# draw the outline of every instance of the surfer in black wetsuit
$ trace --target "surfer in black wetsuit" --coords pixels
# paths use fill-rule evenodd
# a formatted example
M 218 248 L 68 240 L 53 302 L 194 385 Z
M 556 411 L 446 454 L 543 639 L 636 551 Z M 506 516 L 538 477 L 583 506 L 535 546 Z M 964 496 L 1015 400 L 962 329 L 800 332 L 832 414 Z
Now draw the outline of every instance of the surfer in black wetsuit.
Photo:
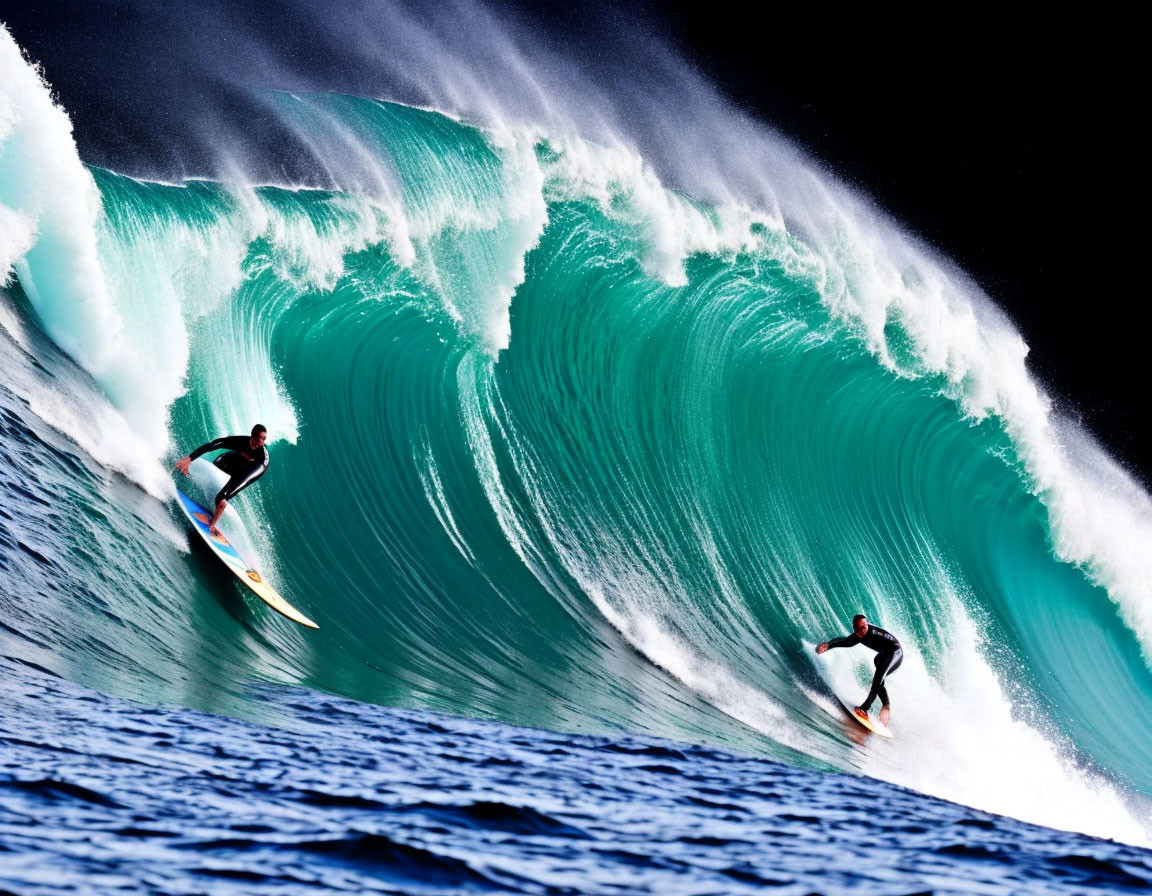
M 220 535 L 216 525 L 227 506 L 227 502 L 265 473 L 269 463 L 269 457 L 265 446 L 267 431 L 263 425 L 257 423 L 252 429 L 249 437 L 237 435 L 217 438 L 199 447 L 176 463 L 175 468 L 187 477 L 191 462 L 205 453 L 222 449 L 226 452 L 216 457 L 212 462 L 217 468 L 228 474 L 230 478 L 216 496 L 215 512 L 209 527 L 211 534 Z
M 849 647 L 861 644 L 877 652 L 874 664 L 876 669 L 871 689 L 862 704 L 854 708 L 857 713 L 866 716 L 876 697 L 880 697 L 882 705 L 879 716 L 881 724 L 887 726 L 890 715 L 890 701 L 884 685 L 886 677 L 900 666 L 903 656 L 901 645 L 895 636 L 878 626 L 870 625 L 864 615 L 858 614 L 852 620 L 853 631 L 851 635 L 821 643 L 815 648 L 816 654 L 822 654 L 830 648 Z

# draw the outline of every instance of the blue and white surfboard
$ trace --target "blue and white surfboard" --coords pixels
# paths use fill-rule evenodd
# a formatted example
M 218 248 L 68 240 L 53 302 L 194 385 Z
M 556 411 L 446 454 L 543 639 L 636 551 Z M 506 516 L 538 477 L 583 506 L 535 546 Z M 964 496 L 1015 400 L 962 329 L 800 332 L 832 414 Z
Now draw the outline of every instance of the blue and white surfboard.
M 181 508 L 201 538 L 237 577 L 246 586 L 272 608 L 293 621 L 311 628 L 318 628 L 317 624 L 298 611 L 265 582 L 260 572 L 245 560 L 223 534 L 213 536 L 209 530 L 212 514 L 177 489 Z

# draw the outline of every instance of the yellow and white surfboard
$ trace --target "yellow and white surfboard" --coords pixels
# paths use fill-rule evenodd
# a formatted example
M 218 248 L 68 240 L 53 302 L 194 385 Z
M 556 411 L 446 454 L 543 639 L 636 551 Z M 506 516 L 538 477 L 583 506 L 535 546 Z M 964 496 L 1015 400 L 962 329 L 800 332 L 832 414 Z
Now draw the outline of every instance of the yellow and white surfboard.
M 212 514 L 177 489 L 181 508 L 201 538 L 235 575 L 239 580 L 273 609 L 297 623 L 310 628 L 318 628 L 318 625 L 293 607 L 264 580 L 260 572 L 245 560 L 223 534 L 213 536 L 209 530 Z

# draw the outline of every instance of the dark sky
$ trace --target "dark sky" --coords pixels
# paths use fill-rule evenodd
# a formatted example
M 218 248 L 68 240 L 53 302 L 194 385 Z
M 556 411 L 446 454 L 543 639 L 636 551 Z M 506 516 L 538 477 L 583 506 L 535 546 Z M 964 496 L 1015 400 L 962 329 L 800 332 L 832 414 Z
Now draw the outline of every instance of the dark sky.
M 1065 412 L 1078 419 L 1146 484 L 1152 482 L 1152 446 L 1143 441 L 1146 340 L 1137 306 L 1145 291 L 1139 261 L 1144 227 L 1127 223 L 1138 213 L 1135 117 L 1125 110 L 1147 105 L 1129 82 L 1057 54 L 998 66 L 972 46 L 965 55 L 945 54 L 932 65 L 932 46 L 901 68 L 889 59 L 874 67 L 870 56 L 884 51 L 863 38 L 853 54 L 842 33 L 834 52 L 817 30 L 770 32 L 747 16 L 748 5 L 717 1 L 697 4 L 627 4 L 627 13 L 612 15 L 614 4 L 534 3 L 524 7 L 577 52 L 595 54 L 599 28 L 635 28 L 636 16 L 672 43 L 730 98 L 800 144 L 843 179 L 870 194 L 906 227 L 956 260 L 1014 320 L 1031 348 L 1028 365 Z M 40 62 L 75 124 L 82 156 L 99 164 L 117 152 L 130 153 L 150 128 L 133 129 L 131 116 L 107 115 L 108 92 L 144 101 L 157 84 L 189 84 L 188 78 L 156 78 L 182 61 L 153 47 L 150 37 L 166 27 L 166 4 L 142 4 L 134 10 L 112 0 L 40 0 L 32 4 L 0 0 L 0 14 L 20 44 Z M 276 0 L 251 0 L 242 7 L 252 19 L 272 21 Z M 292 47 L 307 53 L 307 41 L 295 37 Z

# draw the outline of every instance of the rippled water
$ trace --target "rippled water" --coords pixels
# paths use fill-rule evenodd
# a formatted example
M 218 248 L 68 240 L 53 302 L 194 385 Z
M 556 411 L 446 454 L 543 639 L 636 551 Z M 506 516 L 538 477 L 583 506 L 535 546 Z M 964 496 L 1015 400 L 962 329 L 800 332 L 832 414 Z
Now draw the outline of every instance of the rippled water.
M 101 695 L 6 658 L 0 664 L 7 697 L 0 709 L 4 765 L 0 775 L 0 887 L 11 893 L 104 893 L 229 894 L 325 892 L 431 894 L 486 892 L 537 894 L 968 893 L 1070 894 L 1148 892 L 1152 884 L 1152 851 L 1033 826 L 860 777 L 799 769 L 762 759 L 651 738 L 571 736 L 421 712 L 402 712 L 291 688 L 264 686 L 257 692 L 276 728 L 191 711 L 154 709 Z

